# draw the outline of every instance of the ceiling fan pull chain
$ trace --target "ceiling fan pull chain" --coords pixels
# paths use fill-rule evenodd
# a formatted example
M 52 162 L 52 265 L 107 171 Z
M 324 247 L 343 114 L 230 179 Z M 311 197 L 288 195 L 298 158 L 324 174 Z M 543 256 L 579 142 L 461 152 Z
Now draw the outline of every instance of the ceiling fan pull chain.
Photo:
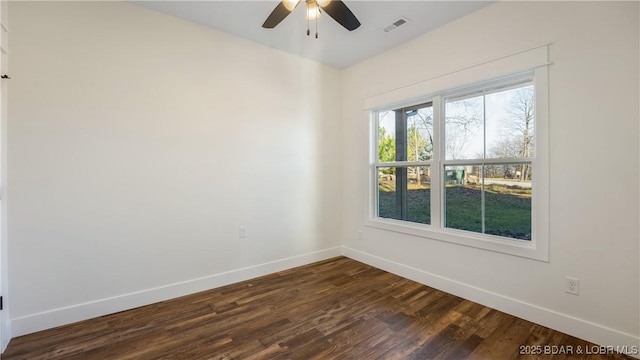
M 315 21 L 315 28 L 316 26 L 315 33 L 315 38 L 318 39 L 318 28 L 319 16 Z M 320 12 L 320 8 L 318 6 L 318 12 Z

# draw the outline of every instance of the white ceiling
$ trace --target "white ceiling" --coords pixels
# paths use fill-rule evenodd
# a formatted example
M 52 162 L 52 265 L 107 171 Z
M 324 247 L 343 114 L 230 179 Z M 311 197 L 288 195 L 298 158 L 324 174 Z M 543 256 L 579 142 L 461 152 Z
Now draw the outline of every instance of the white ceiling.
M 242 0 L 230 1 L 131 1 L 140 6 L 171 15 L 259 43 L 342 69 L 376 55 L 488 5 L 493 2 L 479 0 L 469 1 L 378 1 L 346 0 L 345 3 L 363 25 L 350 33 L 325 13 L 318 23 L 319 39 L 314 38 L 315 27 L 312 22 L 312 36 L 306 36 L 307 23 L 304 6 L 299 6 L 273 30 L 260 27 L 279 1 L 278 0 L 246 1 Z M 386 34 L 382 29 L 399 19 L 401 16 L 411 21 L 410 22 Z

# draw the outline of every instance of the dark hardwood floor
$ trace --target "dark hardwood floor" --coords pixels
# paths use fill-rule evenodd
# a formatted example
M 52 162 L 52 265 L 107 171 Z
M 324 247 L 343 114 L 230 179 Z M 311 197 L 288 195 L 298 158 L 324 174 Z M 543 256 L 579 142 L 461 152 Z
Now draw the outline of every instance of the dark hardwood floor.
M 3 360 L 72 359 L 464 359 L 632 359 L 626 356 L 610 354 L 584 354 L 585 349 L 597 350 L 592 344 L 394 275 L 344 257 L 328 260 L 204 292 L 24 336 L 13 339 L 2 356 Z M 545 349 L 551 352 L 570 351 L 574 354 L 544 355 Z M 543 355 L 524 355 L 519 352 L 539 350 Z M 582 355 L 577 355 L 579 346 L 583 351 Z

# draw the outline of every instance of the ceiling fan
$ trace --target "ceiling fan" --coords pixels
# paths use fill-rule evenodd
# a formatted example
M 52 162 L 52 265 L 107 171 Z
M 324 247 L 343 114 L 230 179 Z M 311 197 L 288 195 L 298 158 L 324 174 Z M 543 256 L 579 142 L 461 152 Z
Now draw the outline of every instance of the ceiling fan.
M 319 20 L 323 11 L 345 28 L 350 31 L 357 29 L 361 24 L 348 7 L 340 0 L 305 0 L 306 6 L 306 18 L 307 22 Z M 303 1 L 300 0 L 282 0 L 271 13 L 265 21 L 262 27 L 271 29 L 278 25 L 285 18 Z M 311 34 L 308 26 L 307 31 L 307 35 Z M 316 32 L 315 37 L 318 37 L 316 22 Z

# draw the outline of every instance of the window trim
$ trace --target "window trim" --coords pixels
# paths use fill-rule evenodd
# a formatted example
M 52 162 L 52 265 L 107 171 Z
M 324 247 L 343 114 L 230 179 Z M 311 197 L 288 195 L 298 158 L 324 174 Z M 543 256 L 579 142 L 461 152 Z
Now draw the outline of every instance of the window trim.
M 367 198 L 367 215 L 365 221 L 366 226 L 394 232 L 502 253 L 547 262 L 549 261 L 549 179 L 548 72 L 548 68 L 546 63 L 527 71 L 503 76 L 451 89 L 442 89 L 433 93 L 438 95 L 423 96 L 404 103 L 405 106 L 399 106 L 397 102 L 382 106 L 377 106 L 366 111 L 370 135 L 369 147 L 370 157 L 368 166 L 369 182 Z M 377 167 L 383 164 L 393 167 L 394 163 L 378 163 L 377 158 L 378 141 L 376 112 L 381 109 L 394 107 L 406 107 L 428 102 L 433 103 L 433 113 L 443 115 L 442 98 L 452 95 L 461 94 L 468 88 L 488 87 L 522 77 L 527 73 L 535 87 L 535 113 L 536 155 L 529 160 L 535 170 L 532 175 L 532 213 L 532 240 L 514 239 L 443 227 L 444 198 L 442 182 L 442 170 L 444 166 L 444 146 L 443 141 L 433 149 L 435 160 L 415 162 L 402 162 L 402 166 L 421 165 L 430 166 L 432 177 L 431 187 L 439 189 L 431 192 L 431 225 L 377 217 Z M 443 131 L 441 121 L 434 121 L 434 133 L 439 134 L 441 140 Z M 486 159 L 484 163 L 493 162 L 500 163 L 514 161 L 523 162 L 519 159 Z M 459 160 L 465 164 L 478 160 Z M 452 159 L 445 162 L 450 165 Z

